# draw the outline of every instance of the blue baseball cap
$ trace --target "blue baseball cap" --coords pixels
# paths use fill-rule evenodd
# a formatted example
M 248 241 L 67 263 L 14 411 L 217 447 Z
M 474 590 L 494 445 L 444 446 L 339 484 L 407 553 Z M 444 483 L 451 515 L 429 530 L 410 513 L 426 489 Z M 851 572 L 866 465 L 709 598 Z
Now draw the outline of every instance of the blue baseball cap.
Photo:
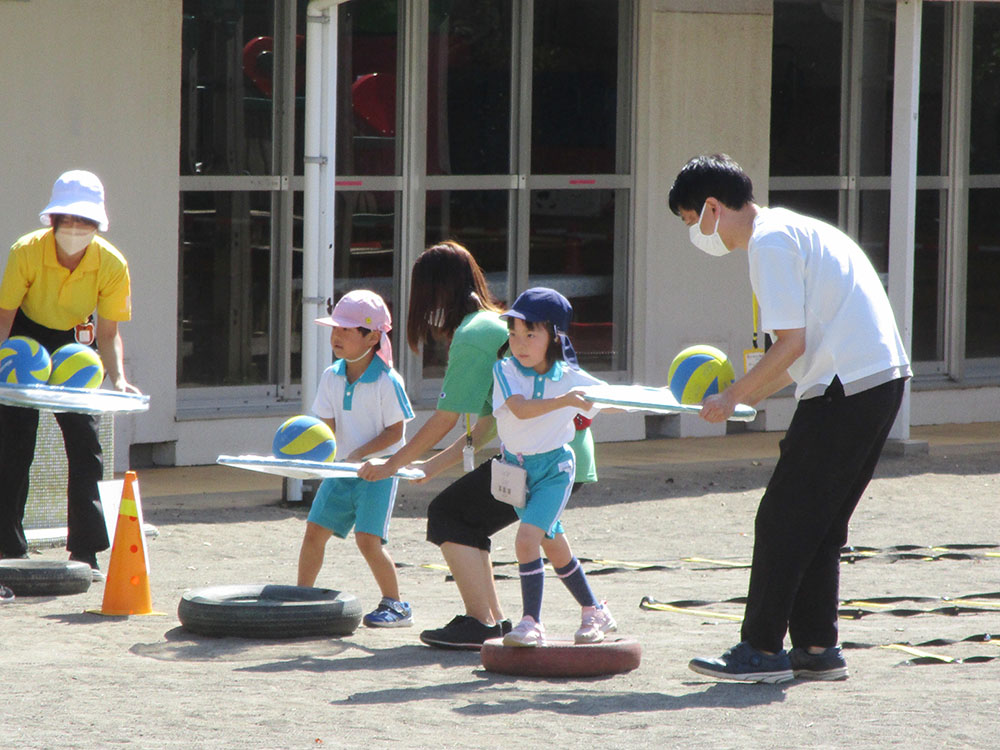
M 568 330 L 573 314 L 572 306 L 564 296 L 554 289 L 543 287 L 535 287 L 524 291 L 516 299 L 510 309 L 501 314 L 500 318 L 517 318 L 531 323 L 551 322 L 562 346 L 564 360 L 574 369 L 579 369 L 577 358 L 568 336 Z

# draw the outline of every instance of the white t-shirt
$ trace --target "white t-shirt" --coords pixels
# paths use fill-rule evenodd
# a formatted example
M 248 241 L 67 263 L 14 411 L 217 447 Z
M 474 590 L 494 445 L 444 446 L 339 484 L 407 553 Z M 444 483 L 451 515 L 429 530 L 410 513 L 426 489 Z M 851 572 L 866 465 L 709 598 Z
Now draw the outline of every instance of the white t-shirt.
M 556 361 L 544 376 L 520 365 L 514 357 L 507 357 L 494 364 L 493 412 L 500 440 L 506 450 L 515 454 L 530 455 L 548 452 L 571 442 L 575 433 L 573 420 L 578 412 L 592 419 L 601 408 L 597 405 L 584 412 L 572 407 L 564 407 L 535 418 L 521 419 L 515 416 L 504 402 L 513 395 L 520 395 L 527 399 L 556 398 L 577 387 L 605 383 L 582 370 L 569 368 L 563 361 Z
M 890 304 L 879 277 L 862 249 L 842 231 L 826 223 L 782 208 L 760 208 L 748 246 L 749 276 L 760 305 L 762 328 L 767 331 L 806 328 L 806 350 L 787 370 L 797 384 L 795 395 L 797 399 L 819 396 L 837 375 L 848 395 L 912 374 Z
M 345 360 L 337 360 L 323 372 L 312 407 L 313 413 L 322 419 L 335 419 L 338 460 L 343 460 L 356 449 L 378 436 L 389 426 L 398 422 L 411 420 L 414 416 L 402 379 L 398 372 L 388 366 L 376 355 L 360 378 L 353 383 L 347 383 Z M 377 453 L 381 456 L 392 455 L 405 444 L 405 425 L 404 436 L 399 442 Z

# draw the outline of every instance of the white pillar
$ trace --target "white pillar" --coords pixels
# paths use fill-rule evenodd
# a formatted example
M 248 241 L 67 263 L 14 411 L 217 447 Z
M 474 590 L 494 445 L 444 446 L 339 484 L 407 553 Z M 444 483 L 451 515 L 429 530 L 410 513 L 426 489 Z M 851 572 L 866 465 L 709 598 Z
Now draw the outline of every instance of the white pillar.
M 912 352 L 913 290 L 914 264 L 918 121 L 922 0 L 897 0 L 896 8 L 892 143 L 889 230 L 889 276 L 888 292 L 902 339 L 907 352 Z M 890 435 L 893 440 L 908 440 L 910 433 L 910 390 L 908 382 L 900 410 Z
M 301 400 L 303 413 L 308 413 L 314 399 L 320 375 L 330 357 L 328 339 L 320 333 L 313 319 L 325 312 L 324 301 L 333 295 L 334 212 L 336 128 L 337 45 L 337 6 L 347 0 L 314 0 L 307 6 L 306 52 L 306 91 L 304 137 L 304 195 L 303 218 L 302 323 L 301 353 L 302 365 Z M 301 480 L 286 480 L 286 498 L 292 501 L 301 500 Z

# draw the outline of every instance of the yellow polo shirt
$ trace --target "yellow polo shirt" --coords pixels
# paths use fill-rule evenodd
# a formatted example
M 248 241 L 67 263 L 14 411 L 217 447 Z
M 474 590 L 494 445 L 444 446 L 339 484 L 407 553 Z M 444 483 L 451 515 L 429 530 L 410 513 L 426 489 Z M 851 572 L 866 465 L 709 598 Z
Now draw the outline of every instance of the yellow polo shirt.
M 53 229 L 41 229 L 21 237 L 12 246 L 0 287 L 0 307 L 7 309 L 21 309 L 34 322 L 54 330 L 69 330 L 84 322 L 95 310 L 100 317 L 121 322 L 131 318 L 130 279 L 126 260 L 115 247 L 99 236 L 91 242 L 77 268 L 71 272 L 58 262 Z

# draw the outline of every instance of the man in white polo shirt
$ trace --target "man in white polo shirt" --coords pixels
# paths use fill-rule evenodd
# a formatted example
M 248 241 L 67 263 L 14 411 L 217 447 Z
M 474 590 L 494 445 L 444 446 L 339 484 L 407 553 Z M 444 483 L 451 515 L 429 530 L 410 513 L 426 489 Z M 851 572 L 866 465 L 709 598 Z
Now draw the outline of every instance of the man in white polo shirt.
M 860 247 L 836 227 L 785 209 L 761 207 L 754 203 L 751 180 L 735 161 L 725 155 L 695 157 L 679 172 L 668 197 L 669 208 L 688 225 L 693 245 L 714 256 L 746 248 L 752 287 L 760 305 L 762 326 L 775 341 L 758 363 L 726 390 L 705 400 L 701 416 L 712 423 L 727 419 L 737 403 L 755 404 L 794 381 L 797 408 L 780 449 L 780 457 L 757 511 L 752 569 L 740 642 L 716 659 L 696 658 L 688 665 L 696 672 L 723 679 L 759 682 L 782 682 L 793 678 L 833 680 L 847 678 L 847 667 L 838 644 L 839 551 L 846 542 L 850 517 L 870 480 L 901 403 L 905 381 L 912 373 L 889 303 L 877 273 Z M 782 646 L 787 631 L 793 647 L 789 653 Z

